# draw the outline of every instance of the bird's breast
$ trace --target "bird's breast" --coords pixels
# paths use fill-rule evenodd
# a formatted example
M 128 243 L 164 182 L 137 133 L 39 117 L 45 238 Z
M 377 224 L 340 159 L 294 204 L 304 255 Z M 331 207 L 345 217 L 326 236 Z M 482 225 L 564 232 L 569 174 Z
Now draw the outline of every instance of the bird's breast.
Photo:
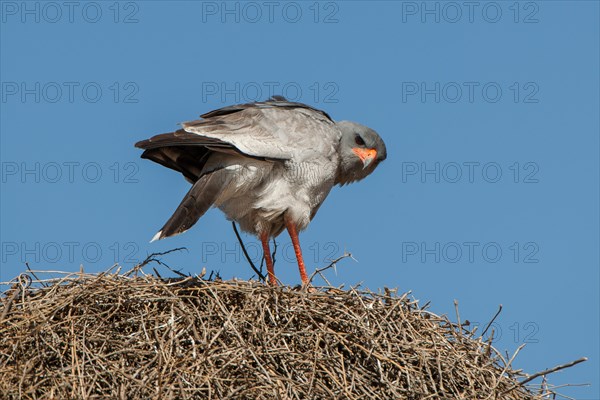
M 238 222 L 243 230 L 258 234 L 266 230 L 273 236 L 278 235 L 284 228 L 284 214 L 296 223 L 298 231 L 307 227 L 314 214 L 326 197 L 333 186 L 336 167 L 332 162 L 315 161 L 313 160 L 305 162 L 268 163 L 269 165 L 256 164 L 251 167 L 245 166 L 239 166 L 229 185 L 232 189 L 225 191 L 226 195 L 220 199 L 217 205 L 230 219 Z M 230 167 L 233 172 L 235 167 Z

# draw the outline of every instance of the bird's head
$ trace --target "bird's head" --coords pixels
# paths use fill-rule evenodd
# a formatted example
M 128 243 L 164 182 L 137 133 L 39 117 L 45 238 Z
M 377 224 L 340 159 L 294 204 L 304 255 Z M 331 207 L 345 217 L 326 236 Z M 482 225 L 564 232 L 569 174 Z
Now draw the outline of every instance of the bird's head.
M 344 185 L 362 179 L 372 173 L 379 163 L 387 158 L 386 146 L 376 131 L 357 123 L 348 121 L 341 121 L 336 123 L 342 134 L 340 145 L 340 163 L 337 174 L 335 184 Z

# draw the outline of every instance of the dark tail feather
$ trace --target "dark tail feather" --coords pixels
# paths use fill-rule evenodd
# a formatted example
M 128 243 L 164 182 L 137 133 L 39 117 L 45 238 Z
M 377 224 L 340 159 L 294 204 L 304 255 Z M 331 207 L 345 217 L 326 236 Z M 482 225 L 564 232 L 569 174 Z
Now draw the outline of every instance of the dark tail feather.
M 160 231 L 153 237 L 151 241 L 159 240 L 168 237 L 182 233 L 192 227 L 206 212 L 213 204 L 221 193 L 227 182 L 223 180 L 227 178 L 224 170 L 220 170 L 205 175 L 195 182 L 173 214 Z

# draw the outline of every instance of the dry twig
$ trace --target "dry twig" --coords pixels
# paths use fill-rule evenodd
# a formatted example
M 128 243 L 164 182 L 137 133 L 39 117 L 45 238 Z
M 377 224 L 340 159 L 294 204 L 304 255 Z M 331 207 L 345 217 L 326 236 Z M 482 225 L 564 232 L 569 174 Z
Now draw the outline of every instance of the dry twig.
M 195 277 L 161 279 L 151 275 L 123 273 L 118 268 L 99 274 L 65 274 L 61 278 L 35 279 L 30 287 L 23 286 L 16 297 L 10 291 L 0 297 L 0 307 L 5 315 L 0 325 L 0 391 L 4 398 L 212 398 L 293 399 L 316 398 L 346 399 L 387 398 L 419 399 L 456 398 L 548 399 L 549 389 L 532 391 L 524 385 L 539 373 L 519 383 L 523 373 L 514 370 L 498 351 L 480 337 L 472 339 L 462 327 L 421 307 L 406 294 L 398 296 L 390 290 L 378 294 L 353 288 L 347 291 L 325 286 L 310 292 L 284 287 L 274 287 L 251 281 L 210 281 Z M 545 375 L 571 365 L 563 365 L 539 374 Z M 44 272 L 34 271 L 40 278 Z

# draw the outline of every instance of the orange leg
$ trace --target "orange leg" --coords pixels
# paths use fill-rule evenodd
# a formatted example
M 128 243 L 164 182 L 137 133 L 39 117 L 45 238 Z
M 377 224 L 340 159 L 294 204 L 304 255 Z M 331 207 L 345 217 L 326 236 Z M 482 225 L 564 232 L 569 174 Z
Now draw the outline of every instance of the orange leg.
M 285 222 L 286 227 L 291 238 L 297 260 L 301 279 L 304 285 L 308 285 L 309 281 L 306 273 L 305 266 L 303 259 L 297 231 L 294 223 L 290 221 L 286 217 Z
M 269 244 L 268 242 L 269 238 L 267 232 L 260 233 L 260 239 L 262 243 L 263 250 L 265 261 L 267 265 L 268 279 L 269 283 L 274 286 L 277 286 L 277 281 L 274 272 L 274 268 L 273 261 L 271 256 Z

